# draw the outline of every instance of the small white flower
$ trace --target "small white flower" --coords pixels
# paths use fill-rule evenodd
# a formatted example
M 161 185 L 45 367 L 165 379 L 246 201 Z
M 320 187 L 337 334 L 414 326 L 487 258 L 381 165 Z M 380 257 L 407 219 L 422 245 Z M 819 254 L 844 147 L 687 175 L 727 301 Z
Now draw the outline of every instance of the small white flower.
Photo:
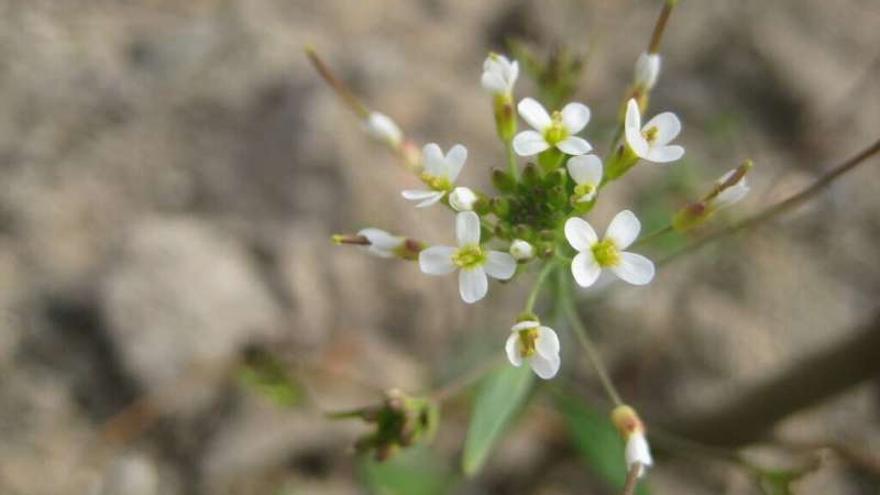
M 358 232 L 358 235 L 363 236 L 370 242 L 370 246 L 363 246 L 363 248 L 373 255 L 383 258 L 395 257 L 395 250 L 399 249 L 405 241 L 405 237 L 395 236 L 383 230 L 375 228 L 365 228 Z
M 531 156 L 544 151 L 554 146 L 564 153 L 571 155 L 582 155 L 587 153 L 593 148 L 587 141 L 575 135 L 584 129 L 590 120 L 590 111 L 587 106 L 577 102 L 569 103 L 559 112 L 554 112 L 552 116 L 548 114 L 542 105 L 532 98 L 524 98 L 518 105 L 519 115 L 535 130 L 527 130 L 519 133 L 514 137 L 513 146 L 517 154 L 521 156 Z
M 606 230 L 605 238 L 600 241 L 594 229 L 583 219 L 575 217 L 567 219 L 564 228 L 566 237 L 571 246 L 578 252 L 571 265 L 572 273 L 579 286 L 586 287 L 593 285 L 600 275 L 602 268 L 608 268 L 621 279 L 633 285 L 645 285 L 653 279 L 655 272 L 654 264 L 643 256 L 634 253 L 623 251 L 635 241 L 640 231 L 640 223 L 634 214 L 627 209 L 616 215 Z
M 459 144 L 454 145 L 445 156 L 437 143 L 430 143 L 424 146 L 422 154 L 424 166 L 424 170 L 421 175 L 423 182 L 429 186 L 431 190 L 404 190 L 401 195 L 406 199 L 419 202 L 416 207 L 427 207 L 439 202 L 444 196 L 453 190 L 454 184 L 467 158 L 467 149 Z
M 724 187 L 711 201 L 710 199 L 710 208 L 717 210 L 731 205 L 739 201 L 745 197 L 750 189 L 747 183 L 745 173 L 733 184 L 726 187 L 725 185 L 740 169 L 734 169 L 729 171 L 716 181 L 716 187 Z
M 519 73 L 519 66 L 517 61 L 511 61 L 502 55 L 490 53 L 484 62 L 481 80 L 482 87 L 493 94 L 507 94 L 511 93 Z
M 678 136 L 681 130 L 681 124 L 678 118 L 672 112 L 666 112 L 656 115 L 642 127 L 641 122 L 641 117 L 638 105 L 634 98 L 628 101 L 625 122 L 625 130 L 626 140 L 633 152 L 641 158 L 651 162 L 662 163 L 676 161 L 684 155 L 684 148 L 677 145 L 668 144 Z
M 660 55 L 655 53 L 651 54 L 644 52 L 638 58 L 635 67 L 635 71 L 634 79 L 635 85 L 646 90 L 652 89 L 656 84 L 661 68 L 661 59 Z
M 521 366 L 524 362 L 528 363 L 537 376 L 546 380 L 555 376 L 560 368 L 560 345 L 557 335 L 551 328 L 541 325 L 536 321 L 522 321 L 511 328 L 511 334 L 506 342 L 505 350 L 510 363 L 517 367 Z
M 509 251 L 513 258 L 518 261 L 523 261 L 531 259 L 534 255 L 534 247 L 526 241 L 521 239 L 515 239 L 510 246 Z
M 421 251 L 419 255 L 419 264 L 422 272 L 431 275 L 445 275 L 459 269 L 459 289 L 462 299 L 467 303 L 473 303 L 481 299 L 486 295 L 488 288 L 487 275 L 500 280 L 510 279 L 516 271 L 516 263 L 512 256 L 503 252 L 486 250 L 480 244 L 480 218 L 476 213 L 468 211 L 456 214 L 456 235 L 459 247 L 433 246 Z
M 456 187 L 450 194 L 449 199 L 449 203 L 452 208 L 459 212 L 466 211 L 471 211 L 478 199 L 477 195 L 470 189 L 466 187 Z
M 574 193 L 577 198 L 576 202 L 587 202 L 592 200 L 597 193 L 598 189 L 603 177 L 603 168 L 602 163 L 599 157 L 592 154 L 571 157 L 567 163 L 567 168 L 570 175 L 576 184 L 574 189 Z
M 379 141 L 387 144 L 395 148 L 399 146 L 402 140 L 402 132 L 395 122 L 389 117 L 379 112 L 371 112 L 365 122 L 365 126 L 368 133 L 374 138 Z
M 632 469 L 635 463 L 641 464 L 638 476 L 641 477 L 645 474 L 646 468 L 650 468 L 653 464 L 653 461 L 648 442 L 644 435 L 641 431 L 637 431 L 630 434 L 626 442 L 625 451 L 625 457 L 628 470 Z

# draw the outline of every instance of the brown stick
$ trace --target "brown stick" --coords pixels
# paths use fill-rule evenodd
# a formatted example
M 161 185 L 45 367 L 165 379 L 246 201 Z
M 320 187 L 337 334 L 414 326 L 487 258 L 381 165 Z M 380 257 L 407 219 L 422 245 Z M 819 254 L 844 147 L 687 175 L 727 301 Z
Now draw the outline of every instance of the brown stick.
M 634 463 L 628 472 L 627 476 L 621 495 L 633 495 L 635 491 L 638 484 L 639 477 L 639 473 L 642 468 L 641 463 Z
M 794 413 L 818 404 L 854 386 L 880 374 L 880 309 L 876 314 L 853 335 L 843 341 L 805 357 L 774 376 L 714 408 L 708 411 L 691 414 L 665 422 L 668 430 L 689 439 L 705 444 L 717 446 L 736 447 L 747 445 L 761 439 L 781 420 Z

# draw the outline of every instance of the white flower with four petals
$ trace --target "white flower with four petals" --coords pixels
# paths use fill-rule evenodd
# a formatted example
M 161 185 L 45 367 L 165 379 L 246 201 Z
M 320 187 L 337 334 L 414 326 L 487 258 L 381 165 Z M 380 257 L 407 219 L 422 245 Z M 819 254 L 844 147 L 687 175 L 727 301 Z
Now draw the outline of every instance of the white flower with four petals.
M 460 173 L 467 158 L 467 149 L 461 144 L 454 145 L 445 156 L 437 143 L 429 143 L 423 147 L 422 153 L 424 169 L 421 175 L 423 182 L 429 186 L 430 190 L 402 190 L 402 196 L 406 199 L 419 202 L 416 207 L 426 207 L 437 203 L 447 194 L 453 190 L 455 181 Z
M 624 281 L 634 285 L 645 285 L 653 279 L 655 272 L 654 263 L 643 256 L 623 250 L 630 246 L 637 238 L 641 227 L 639 221 L 631 211 L 625 210 L 616 215 L 606 230 L 605 238 L 600 240 L 591 225 L 583 219 L 575 217 L 567 219 L 564 227 L 565 235 L 571 246 L 578 252 L 571 264 L 571 271 L 577 283 L 584 288 L 595 284 L 603 268 L 607 268 Z
M 537 376 L 545 380 L 555 377 L 560 367 L 560 344 L 556 333 L 549 327 L 541 326 L 539 322 L 531 320 L 527 320 L 518 323 L 511 328 L 511 334 L 507 339 L 505 348 L 508 359 L 514 366 L 519 367 L 525 362 L 530 366 Z
M 511 61 L 501 54 L 490 53 L 484 62 L 481 83 L 482 87 L 493 94 L 510 94 L 512 91 L 519 74 L 519 66 L 517 60 Z
M 567 163 L 567 168 L 570 175 L 575 182 L 574 194 L 577 197 L 576 202 L 587 202 L 592 200 L 597 193 L 603 177 L 603 166 L 601 160 L 598 156 L 591 154 L 571 157 Z
M 657 163 L 665 163 L 675 161 L 681 158 L 685 151 L 682 146 L 668 144 L 678 136 L 681 130 L 681 123 L 675 114 L 671 112 L 665 112 L 657 115 L 642 126 L 639 108 L 635 99 L 629 99 L 625 119 L 625 135 L 628 145 L 636 155 L 645 160 Z
M 513 146 L 516 153 L 521 156 L 528 156 L 535 155 L 553 147 L 569 155 L 582 155 L 591 151 L 592 147 L 586 140 L 575 135 L 583 130 L 590 120 L 590 111 L 587 106 L 577 102 L 569 103 L 559 112 L 554 112 L 551 117 L 540 103 L 531 98 L 524 98 L 517 106 L 520 116 L 535 130 L 527 130 L 519 133 L 514 137 Z
M 516 272 L 516 262 L 510 254 L 504 252 L 488 250 L 480 246 L 480 218 L 476 213 L 469 211 L 456 214 L 456 235 L 459 247 L 433 246 L 421 251 L 419 255 L 419 263 L 421 271 L 430 275 L 445 275 L 459 269 L 459 292 L 465 303 L 473 303 L 483 298 L 488 290 L 488 280 L 487 275 L 500 280 L 509 280 Z

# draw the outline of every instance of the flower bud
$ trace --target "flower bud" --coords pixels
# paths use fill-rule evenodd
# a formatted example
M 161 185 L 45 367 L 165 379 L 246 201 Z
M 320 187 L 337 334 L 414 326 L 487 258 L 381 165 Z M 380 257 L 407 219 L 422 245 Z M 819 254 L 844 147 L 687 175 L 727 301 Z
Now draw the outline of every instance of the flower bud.
M 525 261 L 531 259 L 534 255 L 534 247 L 529 243 L 521 239 L 515 239 L 511 244 L 509 250 L 510 253 L 513 258 L 518 261 Z
M 612 420 L 619 432 L 626 442 L 625 453 L 625 458 L 628 469 L 632 469 L 634 465 L 638 463 L 640 467 L 638 475 L 640 477 L 644 475 L 646 468 L 653 466 L 653 460 L 650 451 L 650 447 L 644 434 L 645 432 L 644 426 L 636 411 L 631 407 L 626 405 L 622 405 L 615 408 L 612 412 Z
M 402 139 L 402 132 L 395 122 L 389 117 L 379 112 L 374 111 L 369 114 L 365 122 L 365 127 L 367 131 L 373 138 L 390 146 L 396 149 L 400 146 Z
M 678 211 L 673 217 L 672 224 L 675 229 L 680 232 L 685 232 L 700 225 L 710 218 L 714 213 L 743 199 L 750 190 L 746 180 L 746 175 L 753 166 L 753 162 L 748 160 L 736 168 L 729 171 L 715 181 L 713 189 L 699 201 L 687 205 Z
M 452 208 L 460 212 L 473 210 L 474 205 L 479 198 L 470 188 L 460 186 L 455 188 L 449 195 L 449 203 Z
M 635 85 L 643 91 L 648 91 L 652 89 L 656 83 L 661 69 L 661 58 L 659 54 L 653 53 L 651 54 L 643 52 L 638 58 L 635 66 L 634 81 Z

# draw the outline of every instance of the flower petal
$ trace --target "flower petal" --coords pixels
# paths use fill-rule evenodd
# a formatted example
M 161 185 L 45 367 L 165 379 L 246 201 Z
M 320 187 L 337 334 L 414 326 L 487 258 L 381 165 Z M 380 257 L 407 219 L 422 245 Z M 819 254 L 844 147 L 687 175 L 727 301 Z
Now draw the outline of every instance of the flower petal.
M 564 227 L 565 235 L 570 245 L 577 251 L 587 251 L 598 241 L 598 237 L 595 231 L 587 221 L 577 217 L 572 217 L 567 220 Z
M 455 248 L 447 246 L 432 246 L 422 250 L 419 254 L 419 265 L 422 272 L 431 275 L 444 275 L 452 272 L 457 268 L 451 259 L 457 250 Z
M 585 155 L 575 156 L 569 159 L 567 163 L 567 168 L 570 175 L 577 184 L 593 184 L 598 186 L 602 179 L 603 173 L 603 166 L 601 160 L 598 156 L 591 154 Z
M 397 248 L 403 243 L 403 239 L 399 236 L 395 236 L 383 230 L 375 228 L 366 228 L 359 231 L 358 234 L 366 237 L 370 244 L 367 248 L 369 252 L 377 256 L 387 258 L 393 256 L 393 250 Z
M 666 163 L 675 161 L 679 159 L 684 155 L 685 151 L 683 147 L 676 145 L 671 145 L 669 146 L 655 147 L 649 150 L 646 156 L 641 156 L 646 160 L 657 163 Z
M 715 208 L 721 208 L 732 205 L 745 197 L 750 189 L 747 184 L 745 177 L 744 177 L 734 185 L 720 192 L 714 199 L 713 204 Z
M 558 337 L 554 330 L 546 326 L 539 327 L 539 334 L 536 343 L 536 349 L 539 354 L 546 358 L 548 358 L 559 355 L 560 345 Z
M 506 84 L 500 73 L 493 71 L 487 71 L 489 70 L 483 72 L 481 79 L 481 84 L 483 88 L 493 93 L 504 93 L 507 89 Z
M 515 259 L 508 253 L 496 251 L 488 251 L 484 269 L 489 276 L 501 280 L 508 280 L 514 275 L 517 265 Z
M 584 139 L 576 136 L 569 136 L 556 144 L 556 147 L 563 152 L 570 155 L 582 155 L 588 153 L 592 150 L 592 146 Z
M 460 173 L 468 155 L 467 149 L 462 144 L 456 144 L 450 149 L 445 158 L 445 175 L 450 181 L 454 182 Z
M 422 201 L 415 206 L 418 207 L 425 207 L 433 205 L 442 199 L 445 194 L 443 191 L 419 190 L 404 190 L 401 194 L 406 199 L 414 201 Z
M 638 105 L 635 99 L 630 99 L 627 104 L 627 108 L 625 120 L 625 135 L 627 143 L 638 156 L 643 157 L 648 153 L 649 146 L 645 138 L 641 133 L 641 119 Z
M 480 238 L 480 219 L 477 214 L 471 211 L 467 211 L 456 214 L 456 235 L 459 246 L 463 246 L 473 244 L 479 244 Z
M 481 300 L 486 294 L 488 290 L 488 279 L 482 267 L 467 269 L 462 269 L 459 273 L 459 288 L 460 294 L 464 302 L 470 304 Z
M 522 358 L 519 349 L 519 335 L 516 333 L 512 333 L 508 338 L 505 345 L 505 352 L 510 363 L 514 366 L 518 367 L 522 365 Z
M 533 371 L 541 378 L 547 380 L 553 378 L 557 373 L 560 367 L 561 361 L 558 354 L 548 358 L 538 354 L 532 357 L 529 361 L 529 363 Z
M 446 169 L 445 160 L 441 149 L 437 143 L 428 143 L 423 148 L 422 152 L 424 171 L 433 176 L 443 176 Z
M 646 285 L 654 278 L 655 272 L 655 268 L 653 262 L 644 256 L 634 253 L 628 252 L 622 252 L 620 255 L 620 263 L 610 269 L 620 278 L 626 282 L 635 285 Z
M 573 102 L 566 105 L 561 111 L 562 121 L 564 125 L 570 134 L 576 134 L 583 130 L 590 120 L 590 109 L 585 105 L 577 102 Z
M 629 210 L 623 210 L 615 216 L 607 228 L 605 237 L 612 240 L 617 248 L 621 250 L 625 249 L 631 245 L 637 238 L 641 228 L 638 218 Z
M 511 329 L 512 332 L 518 332 L 525 329 L 531 328 L 535 328 L 540 326 L 539 322 L 532 320 L 524 320 L 514 325 Z
M 519 132 L 514 138 L 513 143 L 513 147 L 516 153 L 520 156 L 530 156 L 535 155 L 543 151 L 547 150 L 550 146 L 541 134 L 536 131 L 530 130 Z
M 646 129 L 653 127 L 657 127 L 657 134 L 654 143 L 655 146 L 665 146 L 678 136 L 681 130 L 681 123 L 677 116 L 671 112 L 664 112 L 655 116 L 646 123 L 644 127 Z
M 596 261 L 591 251 L 578 253 L 573 260 L 571 266 L 571 272 L 577 283 L 584 288 L 589 287 L 595 283 L 601 273 L 601 268 Z
M 645 474 L 645 468 L 653 466 L 653 460 L 650 451 L 649 445 L 643 433 L 634 433 L 628 438 L 625 449 L 625 457 L 628 469 L 631 469 L 633 465 L 637 462 L 642 466 L 638 474 L 639 478 Z
M 541 104 L 532 98 L 525 98 L 519 102 L 517 108 L 520 116 L 533 128 L 541 132 L 546 128 L 551 125 L 551 120 L 550 116 Z

